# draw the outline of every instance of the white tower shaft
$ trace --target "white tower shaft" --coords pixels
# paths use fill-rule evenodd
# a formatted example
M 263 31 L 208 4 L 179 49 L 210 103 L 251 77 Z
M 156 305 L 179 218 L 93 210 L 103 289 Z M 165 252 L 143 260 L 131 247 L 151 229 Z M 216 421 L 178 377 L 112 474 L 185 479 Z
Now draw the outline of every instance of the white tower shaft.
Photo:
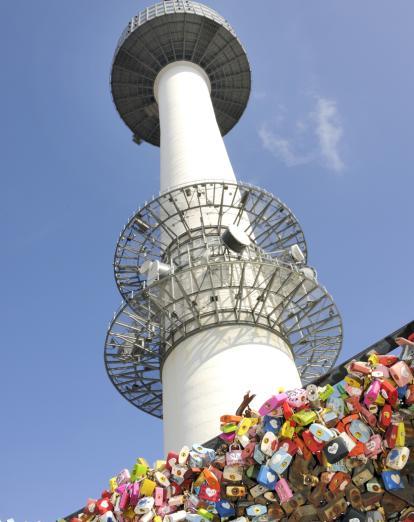
M 154 89 L 159 109 L 161 136 L 161 166 L 160 185 L 161 191 L 180 185 L 197 181 L 213 180 L 228 181 L 236 181 L 235 177 L 216 119 L 210 96 L 210 83 L 208 77 L 201 67 L 190 62 L 180 61 L 165 66 L 156 78 Z
M 214 437 L 219 431 L 219 418 L 221 414 L 234 413 L 246 392 L 250 390 L 257 394 L 253 406 L 259 407 L 279 386 L 288 389 L 302 385 L 289 347 L 279 335 L 262 328 L 244 324 L 240 325 L 217 326 L 197 333 L 182 341 L 167 357 L 162 370 L 163 394 L 164 441 L 165 450 L 178 450 L 185 444 L 204 442 Z M 206 180 L 235 181 L 235 177 L 216 119 L 210 96 L 210 83 L 204 71 L 198 65 L 181 61 L 166 66 L 159 74 L 155 83 L 155 95 L 158 103 L 161 133 L 161 191 L 183 184 Z M 189 214 L 187 221 L 191 228 L 193 217 Z

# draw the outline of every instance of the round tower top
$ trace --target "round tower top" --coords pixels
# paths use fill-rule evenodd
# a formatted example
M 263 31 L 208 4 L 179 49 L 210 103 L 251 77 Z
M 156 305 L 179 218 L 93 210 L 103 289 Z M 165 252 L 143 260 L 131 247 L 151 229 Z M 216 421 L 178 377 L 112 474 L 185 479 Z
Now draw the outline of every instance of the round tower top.
M 121 117 L 133 133 L 136 141 L 142 140 L 160 146 L 160 134 L 158 106 L 154 96 L 154 82 L 160 70 L 172 62 L 184 60 L 198 64 L 207 74 L 211 84 L 211 98 L 220 130 L 223 136 L 235 125 L 243 113 L 248 101 L 251 85 L 251 75 L 249 63 L 244 49 L 232 28 L 224 18 L 211 8 L 191 0 L 166 0 L 145 9 L 131 20 L 121 36 L 115 54 L 112 68 L 111 81 L 112 93 L 115 105 Z

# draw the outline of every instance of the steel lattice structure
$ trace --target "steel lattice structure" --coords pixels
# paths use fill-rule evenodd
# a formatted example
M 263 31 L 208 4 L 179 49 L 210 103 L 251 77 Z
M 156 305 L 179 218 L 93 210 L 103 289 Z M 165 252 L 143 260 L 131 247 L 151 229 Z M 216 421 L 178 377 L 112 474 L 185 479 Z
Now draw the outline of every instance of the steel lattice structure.
M 180 158 L 174 155 L 188 146 L 188 128 L 179 123 L 181 112 L 175 120 L 164 119 L 165 125 L 172 125 L 186 136 L 176 150 L 172 144 L 163 145 L 173 162 L 178 159 L 187 165 L 187 177 L 193 182 L 179 183 L 181 172 L 167 165 L 168 188 L 136 211 L 120 234 L 114 257 L 115 280 L 124 302 L 108 328 L 105 346 L 105 365 L 111 381 L 123 396 L 140 409 L 157 417 L 162 417 L 162 370 L 167 359 L 185 340 L 202 331 L 230 324 L 232 328 L 243 325 L 271 333 L 293 357 L 303 384 L 319 378 L 334 366 L 342 344 L 342 325 L 339 313 L 329 293 L 317 282 L 316 273 L 307 263 L 307 246 L 301 227 L 291 210 L 276 197 L 263 189 L 237 181 L 231 169 L 218 180 L 213 167 L 201 176 L 189 168 L 183 157 L 191 161 L 196 158 L 188 148 Z M 214 135 L 214 124 L 223 136 L 235 125 L 245 109 L 250 94 L 251 74 L 245 50 L 228 22 L 212 9 L 191 0 L 167 0 L 144 10 L 132 19 L 119 40 L 112 67 L 111 86 L 115 105 L 121 117 L 133 133 L 135 141 L 160 145 L 161 116 L 156 98 L 156 80 L 177 62 L 194 82 L 209 125 L 209 138 Z M 179 88 L 169 86 L 163 95 L 178 106 L 182 102 Z M 219 142 L 214 137 L 211 153 L 229 166 Z M 209 110 L 214 112 L 212 125 Z

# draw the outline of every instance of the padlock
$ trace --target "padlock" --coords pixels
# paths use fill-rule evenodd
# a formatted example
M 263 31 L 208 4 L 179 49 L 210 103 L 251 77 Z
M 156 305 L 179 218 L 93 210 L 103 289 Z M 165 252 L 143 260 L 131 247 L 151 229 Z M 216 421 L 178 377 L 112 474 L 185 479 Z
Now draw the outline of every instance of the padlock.
M 215 505 L 218 515 L 222 518 L 229 518 L 234 516 L 235 514 L 235 509 L 233 504 L 228 500 L 219 500 Z
M 149 469 L 149 465 L 146 460 L 142 458 L 138 458 L 136 461 L 135 465 L 133 467 L 131 474 L 131 481 L 133 481 L 138 480 L 146 476 L 147 473 Z
M 233 444 L 229 446 L 229 449 L 225 456 L 226 465 L 239 465 L 243 464 L 243 460 L 242 451 L 239 445 L 237 445 Z
M 287 400 L 287 396 L 286 393 L 281 393 L 274 395 L 267 400 L 259 409 L 259 415 L 264 416 L 270 413 L 274 410 L 279 407 Z
M 405 444 L 405 426 L 404 422 L 400 421 L 397 425 L 397 432 L 395 444 L 396 446 L 403 447 Z
M 301 388 L 295 388 L 297 389 L 290 390 L 286 392 L 287 396 L 287 401 L 290 406 L 294 408 L 300 408 L 308 404 L 307 394 L 305 389 Z
M 355 443 L 346 433 L 342 433 L 337 437 L 336 437 L 327 443 L 323 449 L 323 453 L 327 461 L 331 464 L 338 462 L 348 455 L 351 450 L 355 447 Z
M 297 508 L 305 504 L 306 500 L 304 494 L 298 492 L 294 494 L 286 501 L 281 503 L 281 505 L 286 514 L 290 514 L 294 512 Z
M 254 461 L 258 463 L 258 464 L 262 464 L 265 462 L 266 458 L 266 456 L 262 452 L 260 449 L 259 445 L 256 445 L 254 450 L 253 457 Z
M 136 514 L 142 514 L 140 515 L 147 513 L 153 509 L 155 502 L 154 498 L 149 496 L 145 496 L 141 498 L 140 498 L 134 510 Z M 141 490 L 142 492 L 142 488 L 141 486 Z
M 174 507 L 176 507 L 182 505 L 184 502 L 185 496 L 182 494 L 168 498 L 168 505 Z
M 376 478 L 374 478 L 366 482 L 365 486 L 367 491 L 376 493 L 380 493 L 384 492 L 384 488 Z
M 266 432 L 270 431 L 276 434 L 280 431 L 283 422 L 282 418 L 278 417 L 265 416 L 263 422 L 263 431 Z
M 399 361 L 390 367 L 390 374 L 393 379 L 399 387 L 407 385 L 412 383 L 413 379 L 413 374 L 408 366 L 405 361 Z
M 398 394 L 397 389 L 391 382 L 387 380 L 383 380 L 382 382 L 381 380 L 381 390 L 380 392 L 384 399 L 393 407 L 395 407 L 397 403 L 398 399 Z
M 199 498 L 210 502 L 216 502 L 220 500 L 220 487 L 218 490 L 214 488 L 212 488 L 206 483 L 205 483 L 201 485 L 200 490 L 198 494 Z
M 249 418 L 243 418 L 238 425 L 236 435 L 239 437 L 244 435 L 248 432 L 252 425 L 251 419 Z
M 278 496 L 281 503 L 287 502 L 287 501 L 293 497 L 293 493 L 286 479 L 285 478 L 281 478 L 276 484 L 275 486 L 275 490 Z
M 220 487 L 220 482 L 223 474 L 220 470 L 212 466 L 209 467 L 211 468 L 206 468 L 203 470 L 203 474 L 207 483 L 208 483 L 210 487 L 217 489 L 221 488 Z
M 315 522 L 313 521 L 318 520 L 316 508 L 312 505 L 304 505 L 298 507 L 292 514 L 289 518 L 289 522 Z
M 349 483 L 345 489 L 345 495 L 347 500 L 353 508 L 357 509 L 361 509 L 363 508 L 360 489 L 357 487 L 351 482 L 352 483 Z
M 313 409 L 315 409 L 320 408 L 321 402 L 317 386 L 313 384 L 311 384 L 306 387 L 307 398 L 310 405 Z
M 324 506 L 319 508 L 317 511 L 320 520 L 328 522 L 332 521 L 338 518 L 345 513 L 348 507 L 346 501 L 342 496 L 333 500 Z
M 375 434 L 370 437 L 370 439 L 365 443 L 364 448 L 364 454 L 369 458 L 373 458 L 380 454 L 382 450 L 382 439 L 380 435 L 379 434 Z
M 314 453 L 318 452 L 322 450 L 324 446 L 324 443 L 322 442 L 317 441 L 310 432 L 309 430 L 306 430 L 302 432 L 301 436 L 307 448 L 313 453 Z
M 310 424 L 311 424 L 317 420 L 317 416 L 315 411 L 310 410 L 301 410 L 296 413 L 292 416 L 292 420 L 298 424 L 300 426 L 306 426 Z
M 355 372 L 360 373 L 364 375 L 370 375 L 372 370 L 371 366 L 369 363 L 361 361 L 357 361 L 353 360 L 349 365 L 349 371 L 351 372 Z
M 236 498 L 240 498 L 246 496 L 246 488 L 243 486 L 226 486 L 226 495 L 227 497 Z
M 342 518 L 341 520 L 345 522 L 366 522 L 366 518 L 365 513 L 364 513 L 353 508 L 348 508 L 347 512 L 345 514 Z
M 274 445 L 277 439 L 276 434 L 270 431 L 265 433 L 262 439 L 260 447 L 260 451 L 265 455 L 270 456 L 274 453 Z
M 223 479 L 228 482 L 238 482 L 242 481 L 243 474 L 243 470 L 242 466 L 238 465 L 226 465 L 223 471 Z
M 219 438 L 225 442 L 228 443 L 230 443 L 234 441 L 236 436 L 236 432 L 232 432 L 230 433 L 220 433 Z
M 268 465 L 272 470 L 278 474 L 282 474 L 288 467 L 292 460 L 292 455 L 283 450 L 277 450 L 268 461 Z
M 308 428 L 310 432 L 317 441 L 322 442 L 327 442 L 334 438 L 334 433 L 328 428 L 322 424 L 318 423 L 312 423 Z
M 254 504 L 247 507 L 246 511 L 246 515 L 250 517 L 257 517 L 263 515 L 267 513 L 267 507 L 263 505 L 259 504 Z
M 263 495 L 269 490 L 264 486 L 260 484 L 256 484 L 256 485 L 252 487 L 249 491 L 250 495 L 255 499 Z
M 404 487 L 401 478 L 401 476 L 399 472 L 394 470 L 390 470 L 388 471 L 384 471 L 381 473 L 381 477 L 384 484 L 386 490 L 388 491 L 392 491 L 405 488 Z
M 380 511 L 376 510 L 374 511 L 368 511 L 366 514 L 366 522 L 385 522 L 385 519 L 383 515 Z
M 413 405 L 414 403 L 414 384 L 410 384 L 407 388 L 405 394 L 404 400 L 406 405 Z
M 157 483 L 161 486 L 165 488 L 169 486 L 170 484 L 170 482 L 166 476 L 166 475 L 159 471 L 157 471 L 154 473 L 154 477 Z
M 140 492 L 143 497 L 150 497 L 153 493 L 155 489 L 156 485 L 156 482 L 147 478 L 146 478 L 144 479 L 143 479 L 140 485 Z
M 282 426 L 280 433 L 280 436 L 284 438 L 287 438 L 292 439 L 295 433 L 294 425 L 289 421 L 286 421 Z
M 329 428 L 334 427 L 337 423 L 339 419 L 337 414 L 334 410 L 324 409 L 320 414 L 320 416 L 324 424 Z
M 357 388 L 361 388 L 363 385 L 363 379 L 360 377 L 356 375 L 352 374 L 349 374 L 344 377 L 344 380 L 349 386 Z
M 189 456 L 190 450 L 188 446 L 183 446 L 177 456 L 177 460 L 178 464 L 183 465 L 184 465 L 187 463 Z M 167 461 L 168 463 L 168 459 L 167 457 Z
M 379 355 L 378 358 L 378 364 L 381 364 L 385 366 L 390 367 L 394 365 L 399 360 L 398 356 L 393 355 L 389 354 L 385 354 L 387 355 Z
M 371 470 L 368 466 L 363 465 L 354 469 L 352 480 L 355 485 L 360 486 L 364 484 L 373 478 L 373 474 Z
M 197 443 L 192 445 L 192 450 L 203 456 L 204 460 L 209 464 L 214 461 L 215 457 L 215 452 L 213 449 L 205 447 L 200 444 Z
M 351 480 L 351 476 L 347 473 L 341 472 L 343 471 L 339 471 L 334 474 L 328 486 L 328 488 L 331 492 L 335 493 L 339 491 L 344 492 L 347 486 L 350 484 Z
M 229 423 L 233 423 L 238 424 L 243 418 L 242 416 L 230 415 L 222 415 L 220 418 L 220 422 L 223 424 Z
M 227 424 L 223 424 L 220 426 L 220 430 L 224 433 L 232 433 L 237 431 L 238 427 L 239 426 L 235 423 L 225 423 Z
M 259 471 L 256 479 L 258 483 L 262 485 L 268 489 L 274 489 L 275 486 L 278 480 L 276 472 L 271 468 L 265 465 L 262 465 Z
M 347 429 L 347 433 L 352 436 L 355 440 L 360 442 L 364 444 L 368 442 L 372 434 L 371 430 L 365 423 L 358 419 L 352 421 L 349 425 L 349 429 Z
M 396 446 L 396 442 L 398 430 L 398 425 L 391 423 L 388 427 L 385 434 L 384 445 L 388 448 L 393 448 Z
M 176 464 L 172 466 L 171 475 L 172 479 L 178 484 L 182 484 L 182 482 L 184 482 L 185 475 L 188 470 L 189 469 L 185 466 L 177 464 Z
M 407 462 L 409 457 L 410 451 L 407 447 L 395 447 L 389 451 L 387 455 L 385 465 L 386 463 L 387 468 L 390 468 L 394 470 L 399 470 L 403 469 Z
M 116 522 L 116 520 L 115 516 L 112 511 L 106 511 L 105 513 L 99 516 L 99 522 Z
M 340 397 L 336 397 L 338 396 L 331 395 L 326 402 L 326 407 L 331 410 L 335 412 L 338 418 L 341 419 L 344 417 L 345 413 L 345 405 L 344 400 Z
M 369 386 L 365 393 L 364 394 L 364 401 L 363 401 L 366 406 L 368 406 L 376 401 L 381 389 L 381 384 L 379 380 L 374 380 Z
M 391 424 L 392 414 L 392 409 L 390 405 L 386 403 L 381 410 L 380 416 L 378 422 L 379 427 L 384 430 Z
M 279 442 L 278 447 L 277 449 L 288 453 L 293 457 L 298 451 L 298 446 L 296 442 L 298 440 L 296 436 L 295 440 L 287 439 L 280 439 Z
M 335 391 L 333 387 L 329 384 L 328 384 L 323 387 L 319 387 L 318 389 L 319 393 L 319 396 L 322 401 L 327 401 L 327 400 L 334 392 Z

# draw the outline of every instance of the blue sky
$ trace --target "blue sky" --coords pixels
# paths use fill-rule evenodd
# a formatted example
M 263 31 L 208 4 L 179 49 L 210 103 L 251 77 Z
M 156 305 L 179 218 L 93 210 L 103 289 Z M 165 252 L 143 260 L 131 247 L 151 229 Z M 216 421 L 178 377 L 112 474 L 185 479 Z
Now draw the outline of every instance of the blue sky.
M 1 113 L 1 272 L 2 364 L 1 393 L 0 520 L 47 522 L 72 511 L 106 487 L 108 478 L 143 455 L 151 461 L 161 456 L 161 422 L 137 411 L 116 392 L 106 376 L 103 363 L 103 346 L 107 325 L 120 302 L 112 275 L 112 260 L 117 236 L 135 208 L 158 192 L 159 150 L 148 145 L 137 146 L 114 109 L 109 90 L 109 71 L 117 39 L 130 18 L 149 2 L 104 0 L 3 0 L 0 4 L 2 26 Z M 243 119 L 225 139 L 238 178 L 266 188 L 290 206 L 302 224 L 309 247 L 310 263 L 335 299 L 343 317 L 345 332 L 343 359 L 414 318 L 413 263 L 414 181 L 413 110 L 414 75 L 412 65 L 414 4 L 408 0 L 393 2 L 382 0 L 328 2 L 211 0 L 208 5 L 220 11 L 232 24 L 247 50 L 253 73 L 253 92 Z

